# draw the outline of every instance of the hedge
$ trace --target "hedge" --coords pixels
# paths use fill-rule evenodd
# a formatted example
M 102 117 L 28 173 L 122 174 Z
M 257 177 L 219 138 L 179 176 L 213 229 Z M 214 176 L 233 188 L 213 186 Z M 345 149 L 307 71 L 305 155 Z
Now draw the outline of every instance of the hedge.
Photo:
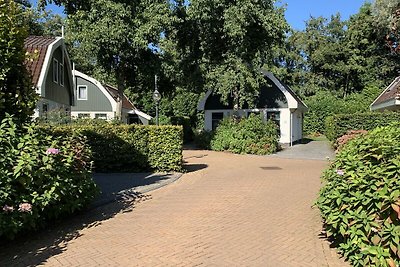
M 135 172 L 152 170 L 159 171 L 181 171 L 182 167 L 182 155 L 183 135 L 181 126 L 153 126 L 131 125 L 117 125 L 106 123 L 99 123 L 97 124 L 75 124 L 52 127 L 48 126 L 41 127 L 49 134 L 56 136 L 70 135 L 74 133 L 78 133 L 87 137 L 88 144 L 92 151 L 92 159 L 94 163 L 94 171 L 99 172 Z
M 400 134 L 399 130 L 400 124 L 394 124 L 390 126 L 376 128 L 368 133 L 350 140 L 339 152 L 329 168 L 323 175 L 324 184 L 316 203 L 321 212 L 323 219 L 326 236 L 330 239 L 343 255 L 347 259 L 355 266 L 400 266 Z
M 332 142 L 333 142 L 338 138 L 345 134 L 350 130 L 371 130 L 379 126 L 386 126 L 394 122 L 400 121 L 400 113 L 394 112 L 386 112 L 382 113 L 378 112 L 367 112 L 369 113 L 347 114 L 341 114 L 328 117 L 325 122 L 325 133 L 327 138 Z
M 91 171 L 90 151 L 83 137 L 75 133 L 68 136 L 61 136 L 54 138 L 41 132 L 33 125 L 17 126 L 11 117 L 7 117 L 0 123 L 0 240 L 4 238 L 11 239 L 15 236 L 44 226 L 47 221 L 67 216 L 76 211 L 84 208 L 97 196 L 98 190 L 92 178 Z

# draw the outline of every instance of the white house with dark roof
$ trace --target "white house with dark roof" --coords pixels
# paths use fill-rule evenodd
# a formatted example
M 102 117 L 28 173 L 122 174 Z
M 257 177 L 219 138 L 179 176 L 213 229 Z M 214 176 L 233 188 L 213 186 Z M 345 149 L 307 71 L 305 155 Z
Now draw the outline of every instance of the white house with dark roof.
M 400 111 L 400 76 L 399 76 L 386 88 L 384 90 L 375 100 L 370 106 L 371 111 L 383 111 L 387 110 L 396 111 Z
M 95 118 L 109 120 L 115 119 L 117 113 L 118 91 L 116 88 L 109 85 L 100 83 L 99 81 L 81 72 L 74 70 L 73 75 L 76 86 L 75 98 L 74 101 L 75 105 L 71 109 L 71 116 L 77 118 Z M 124 95 L 122 102 L 122 122 L 130 124 L 134 123 L 139 124 L 148 125 L 152 117 L 138 110 L 128 98 Z
M 30 57 L 26 60 L 25 64 L 31 76 L 34 88 L 40 97 L 36 108 L 34 117 L 38 117 L 51 110 L 65 111 L 68 114 L 74 102 L 74 87 L 72 75 L 71 61 L 67 52 L 64 38 L 60 37 L 29 36 L 25 41 L 24 46 Z
M 239 117 L 248 117 L 251 113 L 261 114 L 267 120 L 271 119 L 275 121 L 280 129 L 280 143 L 287 144 L 291 144 L 303 138 L 303 117 L 308 108 L 300 98 L 296 95 L 292 89 L 277 78 L 270 72 L 262 70 L 262 73 L 267 81 L 268 86 L 262 86 L 254 105 L 245 104 L 238 112 Z M 227 104 L 222 103 L 220 95 L 214 94 L 210 89 L 198 105 L 198 110 L 204 112 L 205 119 L 204 128 L 209 131 L 215 130 L 219 123 L 223 118 L 232 116 L 234 111 L 233 108 L 233 98 L 230 97 Z

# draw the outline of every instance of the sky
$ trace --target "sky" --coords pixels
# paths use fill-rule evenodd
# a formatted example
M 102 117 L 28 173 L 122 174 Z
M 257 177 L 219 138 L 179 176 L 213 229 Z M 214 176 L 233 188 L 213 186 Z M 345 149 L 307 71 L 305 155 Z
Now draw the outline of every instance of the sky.
M 305 23 L 311 16 L 316 17 L 322 16 L 328 18 L 332 15 L 334 15 L 339 12 L 342 16 L 342 19 L 348 19 L 352 14 L 356 14 L 359 10 L 363 3 L 371 0 L 280 0 L 281 4 L 287 3 L 287 8 L 285 14 L 285 16 L 288 22 L 294 29 L 301 30 L 305 28 Z M 63 9 L 59 7 L 50 4 L 47 8 L 53 10 L 54 13 L 62 13 Z M 33 0 L 34 4 L 36 4 L 37 0 Z
M 297 30 L 301 30 L 305 28 L 305 23 L 311 16 L 316 17 L 322 16 L 328 18 L 332 15 L 334 15 L 339 12 L 342 16 L 342 20 L 348 19 L 352 15 L 358 13 L 359 9 L 363 4 L 367 0 L 281 0 L 281 2 L 287 4 L 287 8 L 285 14 L 285 16 L 288 22 L 293 28 Z

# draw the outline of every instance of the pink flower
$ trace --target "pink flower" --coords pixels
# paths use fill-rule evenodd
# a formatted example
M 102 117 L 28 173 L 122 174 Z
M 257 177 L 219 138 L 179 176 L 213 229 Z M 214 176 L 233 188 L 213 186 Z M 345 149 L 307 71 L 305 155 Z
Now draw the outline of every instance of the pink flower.
M 5 205 L 3 207 L 3 211 L 6 212 L 11 212 L 15 209 L 11 206 Z
M 336 170 L 336 173 L 341 176 L 345 175 L 344 174 L 344 171 L 339 169 L 340 170 Z
M 48 148 L 46 152 L 46 154 L 58 154 L 60 152 L 59 149 L 53 148 Z
M 30 212 L 32 209 L 32 205 L 28 203 L 21 203 L 20 205 L 19 203 L 19 207 L 18 211 L 23 212 Z

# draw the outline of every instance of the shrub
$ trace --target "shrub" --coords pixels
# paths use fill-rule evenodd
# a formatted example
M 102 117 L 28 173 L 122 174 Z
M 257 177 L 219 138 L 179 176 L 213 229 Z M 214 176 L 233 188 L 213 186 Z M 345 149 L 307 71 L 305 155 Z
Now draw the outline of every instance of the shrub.
M 91 177 L 91 170 L 90 153 L 82 136 L 74 134 L 68 137 L 51 138 L 42 134 L 32 125 L 21 128 L 16 125 L 10 116 L 1 121 L 0 130 L 0 237 L 13 238 L 16 234 L 43 226 L 47 220 L 63 217 L 83 208 L 90 203 L 98 191 Z
M 400 266 L 400 260 L 400 137 L 399 124 L 388 127 L 379 127 L 365 135 L 354 139 L 344 146 L 323 176 L 325 184 L 321 190 L 319 197 L 316 203 L 320 210 L 323 218 L 326 235 L 334 241 L 343 255 L 355 266 Z
M 367 133 L 367 131 L 365 130 L 350 130 L 344 135 L 338 138 L 335 142 L 334 146 L 337 150 L 337 152 L 346 144 L 351 140 L 359 136 Z
M 379 126 L 385 126 L 391 123 L 400 121 L 400 113 L 392 112 L 386 112 L 382 113 L 378 112 L 367 112 L 369 113 L 349 114 L 342 114 L 331 116 L 326 119 L 325 127 L 326 127 L 325 133 L 327 138 L 332 142 L 350 130 L 371 130 Z
M 95 172 L 134 172 L 151 170 L 164 171 L 180 171 L 182 164 L 182 127 L 178 126 L 153 126 L 131 125 L 119 125 L 97 122 L 89 124 L 74 124 L 55 127 L 43 127 L 42 129 L 50 135 L 59 136 L 71 135 L 75 133 L 79 133 L 87 137 L 88 144 L 91 148 L 93 156 L 94 168 Z
M 195 143 L 199 148 L 204 149 L 211 149 L 211 140 L 213 139 L 214 133 L 213 131 L 200 130 L 196 130 L 194 134 L 194 139 Z
M 245 153 L 263 155 L 273 153 L 279 149 L 278 136 L 278 128 L 275 123 L 271 120 L 265 123 L 261 117 L 253 114 L 248 118 L 237 121 L 231 118 L 223 120 L 217 128 L 215 133 L 211 141 L 211 149 L 218 151 L 229 151 L 234 153 L 247 154 Z

